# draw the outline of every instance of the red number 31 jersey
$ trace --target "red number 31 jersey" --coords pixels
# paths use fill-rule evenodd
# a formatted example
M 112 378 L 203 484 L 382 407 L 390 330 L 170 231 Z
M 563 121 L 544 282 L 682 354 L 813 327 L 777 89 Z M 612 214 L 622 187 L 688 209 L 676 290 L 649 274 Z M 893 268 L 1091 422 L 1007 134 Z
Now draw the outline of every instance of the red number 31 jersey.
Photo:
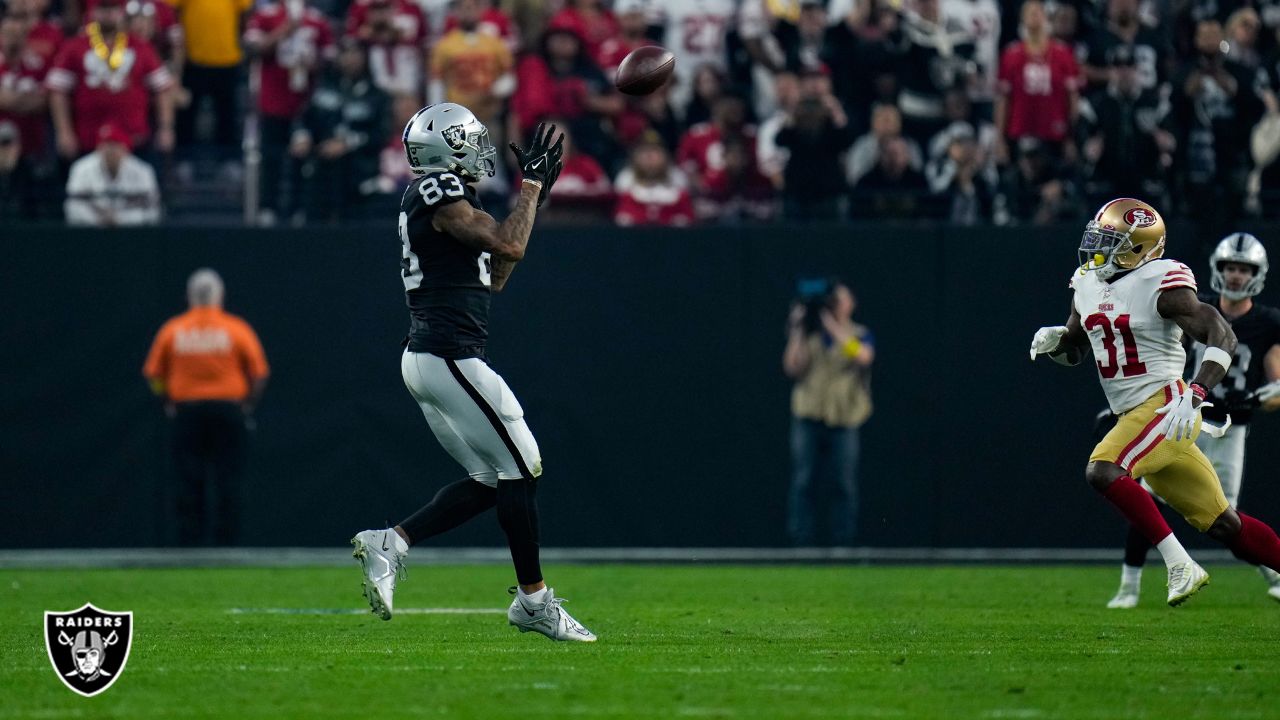
M 1183 330 L 1172 320 L 1160 317 L 1156 305 L 1161 292 L 1177 288 L 1196 290 L 1194 275 L 1187 266 L 1174 260 L 1161 259 L 1149 262 L 1109 283 L 1099 279 L 1096 272 L 1078 270 L 1070 282 L 1074 292 L 1074 306 L 1089 337 L 1100 380 L 1112 411 L 1118 415 L 1136 407 L 1170 382 L 1181 378 L 1186 359 L 1182 342 Z

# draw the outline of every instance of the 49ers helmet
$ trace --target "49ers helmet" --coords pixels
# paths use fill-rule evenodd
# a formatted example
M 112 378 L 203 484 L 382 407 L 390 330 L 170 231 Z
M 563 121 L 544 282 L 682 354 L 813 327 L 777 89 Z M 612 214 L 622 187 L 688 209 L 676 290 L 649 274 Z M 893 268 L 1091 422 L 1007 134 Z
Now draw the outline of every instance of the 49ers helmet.
M 1119 198 L 1104 204 L 1087 224 L 1079 248 L 1082 272 L 1091 271 L 1098 272 L 1101 279 L 1107 279 L 1119 272 L 1133 270 L 1150 261 L 1163 257 L 1166 235 L 1165 224 L 1157 211 L 1149 204 L 1133 198 Z
M 1269 265 L 1266 250 L 1258 239 L 1249 233 L 1237 232 L 1227 236 L 1220 241 L 1210 258 L 1211 280 L 1211 288 L 1227 299 L 1236 301 L 1257 295 L 1263 288 Z M 1254 267 L 1254 276 L 1239 290 L 1232 290 L 1227 287 L 1223 271 L 1224 264 L 1229 262 L 1246 264 Z

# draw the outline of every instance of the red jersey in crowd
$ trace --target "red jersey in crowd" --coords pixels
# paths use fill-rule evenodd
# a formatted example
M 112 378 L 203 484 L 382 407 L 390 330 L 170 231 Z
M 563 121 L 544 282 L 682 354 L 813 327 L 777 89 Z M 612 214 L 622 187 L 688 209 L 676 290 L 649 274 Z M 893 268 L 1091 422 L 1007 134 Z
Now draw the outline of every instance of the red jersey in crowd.
M 0 52 L 0 90 L 19 93 L 42 92 L 50 60 L 47 56 L 25 47 L 17 56 L 9 57 Z M 18 131 L 22 156 L 43 155 L 46 139 L 46 127 L 47 115 L 46 111 L 24 114 L 0 111 L 0 123 L 7 121 L 14 123 Z
M 483 11 L 477 24 L 476 32 L 498 38 L 514 53 L 519 42 L 513 24 L 509 17 L 498 8 L 491 7 Z M 447 34 L 459 26 L 456 16 L 451 13 L 445 19 L 443 34 Z
M 526 133 L 547 117 L 556 117 L 572 120 L 587 114 L 585 99 L 591 89 L 585 78 L 574 76 L 555 77 L 545 61 L 539 55 L 529 54 L 521 58 L 516 69 L 517 86 L 510 103 L 510 109 L 519 122 L 522 133 Z
M 694 217 L 694 207 L 688 190 L 674 173 L 669 173 L 667 180 L 654 184 L 641 184 L 637 182 L 633 171 L 628 167 L 618 177 L 615 187 L 617 199 L 614 216 L 615 223 L 622 226 L 639 225 L 683 226 L 692 224 Z
M 572 7 L 566 7 L 551 18 L 546 29 L 565 29 L 575 34 L 581 41 L 588 56 L 603 68 L 604 64 L 600 61 L 602 45 L 607 41 L 620 35 L 620 26 L 613 13 L 603 9 L 592 15 L 587 15 Z
M 260 67 L 261 77 L 259 108 L 264 115 L 279 118 L 295 118 L 306 105 L 312 91 L 314 78 L 321 65 L 320 58 L 333 55 L 334 49 L 331 27 L 322 13 L 311 7 L 306 7 L 297 28 L 277 44 L 274 49 L 263 56 Z M 258 42 L 288 22 L 288 9 L 284 3 L 272 3 L 261 6 L 250 18 L 245 32 L 245 43 Z
M 580 202 L 603 202 L 612 200 L 613 194 L 609 178 L 595 159 L 586 154 L 576 153 L 565 158 L 562 170 L 551 190 L 550 197 L 562 204 L 566 201 Z
M 127 35 L 127 44 L 116 67 L 111 68 L 108 58 L 100 57 L 94 50 L 88 36 L 82 33 L 64 42 L 46 78 L 46 86 L 50 91 L 68 93 L 71 98 L 72 118 L 79 147 L 86 151 L 96 146 L 99 128 L 109 121 L 123 129 L 130 137 L 135 147 L 145 144 L 151 136 L 149 112 L 151 94 L 168 90 L 173 84 L 172 77 L 149 43 L 135 36 Z M 113 46 L 115 41 L 108 41 L 108 46 Z
M 408 0 L 395 0 L 395 13 L 392 21 L 403 42 L 423 48 L 428 32 L 428 22 L 421 8 L 415 3 Z M 349 8 L 344 31 L 345 35 L 356 37 L 363 40 L 367 40 L 365 28 L 370 9 L 376 0 L 356 0 Z
M 1043 54 L 1032 54 L 1024 41 L 1011 44 L 1002 54 L 998 79 L 1000 93 L 1006 97 L 1006 135 L 1010 138 L 1033 137 L 1057 143 L 1067 137 L 1071 125 L 1070 100 L 1072 93 L 1080 86 L 1081 78 L 1073 52 L 1065 43 L 1051 39 Z
M 651 43 L 643 39 L 639 40 L 631 40 L 620 35 L 604 40 L 600 45 L 598 53 L 594 56 L 597 63 L 607 78 L 614 78 L 618 67 L 623 59 L 631 52 L 640 47 Z
M 724 170 L 724 149 L 720 129 L 710 122 L 704 122 L 692 126 L 681 139 L 677 152 L 676 160 L 681 169 L 700 184 L 704 184 L 711 173 Z M 743 141 L 749 154 L 750 163 L 754 168 L 756 164 L 755 157 L 756 135 L 754 126 L 748 125 L 742 128 Z
M 163 56 L 167 56 L 173 48 L 183 43 L 184 31 L 177 14 L 175 7 L 164 0 L 140 0 L 136 12 L 151 16 L 154 21 L 154 36 L 151 41 L 154 48 Z M 83 18 L 92 18 L 94 12 L 101 0 L 84 0 Z M 131 14 L 131 21 L 135 11 L 133 4 L 126 6 Z

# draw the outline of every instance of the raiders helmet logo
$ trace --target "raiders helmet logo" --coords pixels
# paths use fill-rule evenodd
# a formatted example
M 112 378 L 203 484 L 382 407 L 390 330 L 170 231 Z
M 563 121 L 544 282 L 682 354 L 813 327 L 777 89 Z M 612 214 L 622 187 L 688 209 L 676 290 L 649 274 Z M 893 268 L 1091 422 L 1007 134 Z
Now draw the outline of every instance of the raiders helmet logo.
M 441 136 L 450 147 L 455 150 L 459 150 L 463 148 L 465 143 L 465 132 L 462 124 L 458 124 L 447 127 L 441 132 Z
M 68 612 L 45 612 L 45 641 L 49 658 L 60 680 L 71 690 L 86 697 L 94 696 L 106 690 L 117 680 L 127 661 L 132 640 L 132 612 L 111 612 L 98 609 L 89 603 L 78 609 Z
M 1124 214 L 1124 221 L 1133 227 L 1149 227 L 1155 224 L 1156 220 L 1155 216 L 1151 214 L 1144 208 L 1140 207 L 1136 207 L 1131 209 Z

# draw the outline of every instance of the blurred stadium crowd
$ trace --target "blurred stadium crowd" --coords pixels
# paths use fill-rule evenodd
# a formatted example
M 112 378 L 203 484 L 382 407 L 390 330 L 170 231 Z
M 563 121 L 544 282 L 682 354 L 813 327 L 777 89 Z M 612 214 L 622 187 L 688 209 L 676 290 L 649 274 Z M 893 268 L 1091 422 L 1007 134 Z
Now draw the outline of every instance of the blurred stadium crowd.
M 6 0 L 0 32 L 0 217 L 110 224 L 219 217 L 265 225 L 319 223 L 387 216 L 410 177 L 398 136 L 406 120 L 423 104 L 448 100 L 465 104 L 486 122 L 498 148 L 547 120 L 567 130 L 571 149 L 547 210 L 559 222 L 675 225 L 796 220 L 933 218 L 959 224 L 1044 223 L 1073 218 L 1111 196 L 1131 194 L 1222 228 L 1244 215 L 1276 214 L 1280 175 L 1272 161 L 1280 150 L 1280 0 L 661 0 L 283 0 Z M 612 87 L 613 72 L 627 52 L 644 44 L 664 44 L 678 57 L 674 80 L 647 98 L 624 97 Z M 507 166 L 480 186 L 490 208 L 501 209 L 517 181 Z

